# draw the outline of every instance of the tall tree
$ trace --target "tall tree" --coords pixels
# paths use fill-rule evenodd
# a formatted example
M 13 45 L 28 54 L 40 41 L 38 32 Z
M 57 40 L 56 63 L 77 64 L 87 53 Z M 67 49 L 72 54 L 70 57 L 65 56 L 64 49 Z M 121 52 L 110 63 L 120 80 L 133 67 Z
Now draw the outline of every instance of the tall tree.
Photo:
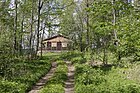
M 32 48 L 33 44 L 32 46 L 33 34 L 33 26 L 34 22 L 33 24 L 34 18 L 34 7 L 35 3 L 34 5 L 34 0 L 32 0 L 32 6 L 31 10 L 32 8 L 31 13 L 31 22 L 30 27 L 31 25 L 30 30 L 30 42 L 29 40 L 30 53 L 31 58 L 32 58 L 33 52 L 33 46 Z
M 40 30 L 40 22 L 41 10 L 43 6 L 43 2 L 44 3 L 42 0 L 38 0 L 38 16 L 37 14 L 38 18 L 37 22 L 38 20 L 37 27 L 37 39 L 36 52 L 36 56 L 39 49 L 39 42 L 40 44 L 39 39 L 40 34 L 39 36 L 40 32 L 39 34 Z
M 13 51 L 17 51 L 17 23 L 18 25 L 17 20 L 17 10 L 18 6 L 17 8 L 18 4 L 18 1 L 16 0 L 14 1 L 15 7 L 15 13 L 14 17 L 15 15 L 14 22 L 14 48 L 15 50 Z

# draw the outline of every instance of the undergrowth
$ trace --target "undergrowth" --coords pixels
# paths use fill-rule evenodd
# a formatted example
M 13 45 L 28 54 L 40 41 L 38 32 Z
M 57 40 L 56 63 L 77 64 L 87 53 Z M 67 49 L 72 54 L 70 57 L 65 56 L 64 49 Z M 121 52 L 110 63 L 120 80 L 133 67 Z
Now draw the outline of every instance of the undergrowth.
M 17 59 L 13 59 L 8 62 L 10 64 L 5 64 L 2 66 L 1 64 L 0 77 L 0 93 L 24 93 L 31 89 L 32 86 L 44 75 L 48 72 L 51 67 L 51 62 L 47 58 L 36 60 L 31 61 L 23 60 L 19 58 Z

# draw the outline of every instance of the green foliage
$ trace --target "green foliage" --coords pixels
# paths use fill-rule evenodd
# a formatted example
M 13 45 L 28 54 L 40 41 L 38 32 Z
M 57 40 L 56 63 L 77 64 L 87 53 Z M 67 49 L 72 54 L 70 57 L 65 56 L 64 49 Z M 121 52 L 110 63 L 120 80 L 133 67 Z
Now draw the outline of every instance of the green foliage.
M 9 90 L 14 91 L 9 93 L 19 93 L 18 91 L 21 91 L 20 93 L 24 93 L 23 91 L 25 91 L 29 90 L 32 86 L 34 84 L 38 81 L 37 80 L 48 72 L 51 66 L 51 63 L 46 61 L 47 60 L 38 60 L 34 61 L 30 62 L 32 61 L 27 61 L 19 59 L 13 59 L 8 61 L 10 61 L 10 64 L 6 65 L 7 67 L 6 69 L 4 66 L 4 72 L 3 70 L 0 74 L 1 78 L 0 79 L 1 80 L 3 81 L 0 81 L 0 88 L 1 88 L 0 90 L 6 92 L 11 91 Z M 15 83 L 16 82 L 18 83 Z
M 124 63 L 126 67 L 128 65 L 125 63 L 137 61 L 136 62 L 140 60 L 140 19 L 139 4 L 139 0 L 132 0 L 134 1 L 133 5 L 125 2 L 127 0 L 78 0 L 78 3 L 73 0 L 40 0 L 43 7 L 38 7 L 38 3 L 37 0 L 22 0 L 18 0 L 17 7 L 13 6 L 11 8 L 11 0 L 1 0 L 0 3 L 0 92 L 23 92 L 28 89 L 43 75 L 48 72 L 51 66 L 50 62 L 45 61 L 54 61 L 62 59 L 72 61 L 73 64 L 79 64 L 76 67 L 76 92 L 80 93 L 88 93 L 92 92 L 99 93 L 120 93 L 118 92 L 126 93 L 133 92 L 139 93 L 139 86 L 135 83 L 130 82 L 126 77 L 124 80 L 124 75 L 116 72 L 121 70 L 117 69 L 108 68 L 94 68 L 87 66 L 81 65 L 81 63 L 85 63 L 86 59 L 83 53 L 76 51 L 63 53 L 60 57 L 57 55 L 51 55 L 48 53 L 49 56 L 41 58 L 43 60 L 38 60 L 31 62 L 23 59 L 28 57 L 25 54 L 24 57 L 20 57 L 21 50 L 23 49 L 22 45 L 25 47 L 29 46 L 30 39 L 33 47 L 34 47 L 33 43 L 37 40 L 33 38 L 40 35 L 43 36 L 42 34 L 44 29 L 48 29 L 49 36 L 53 35 L 53 33 L 61 33 L 69 37 L 74 43 L 70 45 L 75 49 L 87 50 L 91 50 L 95 53 L 90 54 L 93 60 L 107 61 L 109 57 L 107 51 L 111 52 L 110 54 L 116 57 L 118 63 L 119 62 Z M 56 82 L 63 86 L 63 83 L 66 78 L 66 68 L 65 64 L 61 61 L 57 61 L 59 67 L 56 72 L 53 78 L 49 82 L 51 84 Z M 35 33 L 37 25 L 36 20 L 37 15 L 38 17 L 38 30 L 39 34 Z M 101 57 L 94 58 L 97 57 L 92 55 L 98 55 L 98 53 Z M 55 32 L 59 27 L 61 31 Z M 87 44 L 88 38 L 90 41 L 88 46 Z M 112 63 L 116 62 L 112 57 Z M 36 11 L 40 9 L 40 14 Z M 50 87 L 54 87 L 56 85 L 50 85 Z M 115 45 L 117 41 L 118 45 Z M 114 35 L 116 31 L 116 36 Z M 101 56 L 100 54 L 104 52 Z M 99 60 L 102 58 L 104 60 Z M 39 32 L 39 28 L 41 29 Z M 114 3 L 111 2 L 114 1 Z
M 118 90 L 120 91 L 118 92 L 125 93 L 139 93 L 140 91 L 140 85 L 136 84 L 128 84 L 121 86 Z
M 121 58 L 126 57 L 132 57 L 133 55 L 133 59 L 134 61 L 139 59 L 139 56 L 136 54 L 139 54 L 140 50 L 139 51 L 140 47 L 139 49 L 140 44 L 139 35 L 138 33 L 140 29 L 138 25 L 139 25 L 139 22 L 137 18 L 135 18 L 136 14 L 137 13 L 133 13 L 130 15 L 128 15 L 124 17 L 120 18 L 121 19 L 117 22 L 118 26 L 117 24 L 116 29 L 118 32 L 118 36 L 119 40 L 117 40 L 119 44 L 118 46 L 111 45 L 110 47 L 111 51 L 115 53 L 117 58 L 120 59 L 117 61 L 121 61 Z
M 82 64 L 82 65 L 79 64 L 74 67 L 76 67 L 75 84 L 75 93 L 139 93 L 140 91 L 139 87 L 140 88 L 139 84 L 134 81 L 129 79 L 125 73 L 124 75 L 125 70 L 120 68 L 108 67 L 98 67 L 94 68 L 87 65 Z
M 77 77 L 76 82 L 79 82 L 79 84 L 83 84 L 86 85 L 91 84 L 98 85 L 105 81 L 106 81 L 105 78 L 104 79 L 102 75 L 105 74 L 103 72 L 99 70 L 93 69 L 89 66 L 87 65 L 77 65 L 76 68 L 76 74 L 78 74 L 78 79 Z
M 98 93 L 96 90 L 95 86 L 90 84 L 90 85 L 76 84 L 75 86 L 76 90 L 75 88 L 75 93 Z
M 95 84 L 85 85 L 78 85 L 77 83 L 76 88 L 75 92 L 76 91 L 75 93 L 139 93 L 140 91 L 139 89 L 140 87 L 138 84 L 134 84 L 133 86 L 133 84 L 129 85 L 125 85 L 121 86 L 123 85 L 111 87 L 111 86 L 104 85 L 100 86 L 102 85 L 98 86 L 93 85 Z
M 74 64 L 78 63 L 79 64 L 86 63 L 86 58 L 78 57 L 73 58 L 71 60 L 72 64 Z
M 84 57 L 84 54 L 82 52 L 76 51 L 68 51 L 70 52 L 66 52 L 61 55 L 60 58 L 66 60 L 70 60 L 75 57 Z
M 86 62 L 86 58 L 84 57 L 84 53 L 77 51 L 69 51 L 71 52 L 66 52 L 62 54 L 61 53 L 60 59 L 67 60 L 72 62 L 72 64 L 77 64 L 75 63 L 81 64 Z
M 0 83 L 0 92 L 3 93 L 25 93 L 26 87 L 26 85 L 15 82 L 5 81 L 6 80 L 1 80 Z
M 59 60 L 55 62 L 57 62 L 57 65 L 63 65 L 67 63 L 62 60 Z
M 44 88 L 40 93 L 64 93 L 64 87 L 60 84 L 49 84 L 51 85 L 46 85 L 48 86 Z

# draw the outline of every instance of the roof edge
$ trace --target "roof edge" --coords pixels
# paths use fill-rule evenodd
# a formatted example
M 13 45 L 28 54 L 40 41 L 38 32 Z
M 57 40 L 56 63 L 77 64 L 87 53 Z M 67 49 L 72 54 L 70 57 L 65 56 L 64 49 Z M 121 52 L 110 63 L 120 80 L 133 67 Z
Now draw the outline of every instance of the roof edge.
M 50 40 L 58 37 L 62 37 L 68 39 L 70 38 L 67 37 L 59 34 L 54 36 L 43 40 L 44 41 Z

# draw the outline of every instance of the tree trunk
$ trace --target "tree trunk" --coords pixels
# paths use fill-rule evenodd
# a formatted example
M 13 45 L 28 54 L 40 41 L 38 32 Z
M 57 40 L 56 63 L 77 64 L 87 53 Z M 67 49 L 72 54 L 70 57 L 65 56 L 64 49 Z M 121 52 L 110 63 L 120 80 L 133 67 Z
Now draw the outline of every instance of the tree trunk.
M 34 11 L 33 12 L 34 8 L 34 0 L 32 0 L 32 8 L 31 17 L 31 21 L 30 34 L 30 39 L 29 44 L 30 52 L 29 57 L 30 55 L 30 61 L 33 55 L 32 43 L 33 33 L 33 22 L 34 18 L 33 20 L 34 16 L 34 13 L 33 15 Z
M 103 64 L 106 65 L 107 65 L 108 61 L 107 50 L 107 46 L 108 48 L 107 43 L 108 42 L 105 37 L 103 40 Z
M 116 40 L 118 40 L 117 35 L 117 32 L 115 28 L 116 22 L 116 11 L 113 7 L 113 24 L 114 28 L 113 33 L 114 33 L 115 43 L 114 41 L 115 45 L 119 46 L 118 45 L 118 41 L 116 43 Z M 115 0 L 113 0 L 112 3 L 114 6 L 115 4 Z
M 23 33 L 24 20 L 24 13 L 22 16 L 21 26 L 21 30 L 20 34 L 21 32 L 20 36 L 20 40 L 19 51 L 21 55 L 22 53 L 22 49 L 23 37 L 22 33 Z
M 40 26 L 40 22 L 41 10 L 43 5 L 43 1 L 41 4 L 41 0 L 38 0 L 38 18 L 37 31 L 37 41 L 36 52 L 36 56 L 37 58 L 37 53 L 39 49 L 39 38 Z
M 104 53 L 103 58 L 103 64 L 106 65 L 107 65 L 107 51 L 105 45 L 103 49 L 104 50 L 103 53 Z
M 15 3 L 15 12 L 14 25 L 14 54 L 16 54 L 17 50 L 17 0 L 15 0 L 14 5 Z
M 89 36 L 89 12 L 87 10 L 87 24 L 86 22 L 87 28 L 87 45 L 91 44 L 90 43 Z M 87 0 L 86 2 L 86 4 L 87 2 L 86 7 L 89 8 L 89 0 Z
M 41 41 L 41 57 L 42 59 L 43 50 L 42 49 L 43 47 L 42 42 L 44 38 L 45 30 L 45 28 L 43 28 L 43 31 Z

